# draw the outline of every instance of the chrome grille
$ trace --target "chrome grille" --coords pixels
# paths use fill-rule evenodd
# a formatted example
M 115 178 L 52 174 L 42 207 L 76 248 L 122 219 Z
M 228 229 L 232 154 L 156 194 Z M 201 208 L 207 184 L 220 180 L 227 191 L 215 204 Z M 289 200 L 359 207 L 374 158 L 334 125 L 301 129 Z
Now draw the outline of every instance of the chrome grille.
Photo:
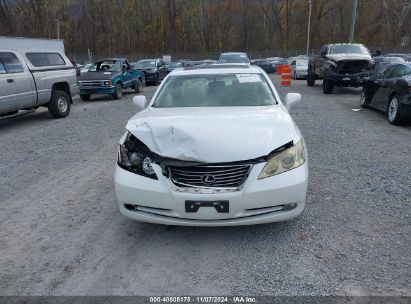
M 104 82 L 102 81 L 79 81 L 80 86 L 84 87 L 93 86 L 102 86 Z
M 174 184 L 185 187 L 217 188 L 237 188 L 241 186 L 246 179 L 252 166 L 247 164 L 245 165 L 225 165 L 203 166 L 181 167 L 170 167 L 171 178 Z

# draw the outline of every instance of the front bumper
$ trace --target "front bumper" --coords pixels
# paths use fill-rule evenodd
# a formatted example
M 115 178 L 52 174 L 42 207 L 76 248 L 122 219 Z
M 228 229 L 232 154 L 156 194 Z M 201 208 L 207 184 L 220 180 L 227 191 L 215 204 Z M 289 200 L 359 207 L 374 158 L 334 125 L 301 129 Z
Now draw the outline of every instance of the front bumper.
M 86 87 L 81 87 L 80 85 L 80 94 L 113 94 L 115 91 L 115 87 L 113 86 L 93 87 L 88 86 Z
M 147 73 L 146 72 L 145 77 L 146 82 L 154 82 L 158 79 L 157 78 L 156 74 L 151 73 Z
M 365 72 L 350 74 L 342 74 L 332 71 L 325 71 L 324 74 L 324 79 L 327 79 L 332 81 L 341 86 L 351 86 L 356 87 L 361 86 L 369 80 L 373 73 L 369 72 Z
M 295 74 L 296 78 L 306 78 L 308 75 L 308 71 L 306 70 L 296 70 Z
M 226 226 L 260 224 L 287 220 L 297 216 L 304 210 L 308 178 L 308 167 L 307 162 L 303 165 L 285 173 L 261 180 L 256 180 L 265 163 L 254 165 L 242 189 L 238 191 L 199 190 L 195 191 L 191 188 L 178 188 L 167 178 L 162 175 L 160 167 L 154 164 L 154 168 L 159 179 L 154 180 L 143 177 L 127 171 L 116 165 L 114 178 L 115 190 L 121 213 L 126 216 L 135 220 L 146 222 L 171 225 L 206 226 Z M 219 213 L 214 207 L 201 207 L 196 213 L 186 213 L 185 208 L 185 201 L 223 201 L 229 201 L 229 213 Z M 293 203 L 293 208 L 283 207 Z

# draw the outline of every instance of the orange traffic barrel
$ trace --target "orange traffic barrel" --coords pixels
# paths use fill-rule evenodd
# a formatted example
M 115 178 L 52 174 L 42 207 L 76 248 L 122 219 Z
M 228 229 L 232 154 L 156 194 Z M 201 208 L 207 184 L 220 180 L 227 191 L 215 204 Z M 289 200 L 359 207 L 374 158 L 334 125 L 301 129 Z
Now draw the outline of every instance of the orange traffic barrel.
M 290 86 L 291 84 L 291 67 L 288 65 L 284 65 L 281 70 L 281 74 L 282 78 L 281 79 L 281 85 L 286 86 Z
M 283 65 L 279 64 L 277 66 L 277 74 L 280 75 L 282 74 L 282 69 Z

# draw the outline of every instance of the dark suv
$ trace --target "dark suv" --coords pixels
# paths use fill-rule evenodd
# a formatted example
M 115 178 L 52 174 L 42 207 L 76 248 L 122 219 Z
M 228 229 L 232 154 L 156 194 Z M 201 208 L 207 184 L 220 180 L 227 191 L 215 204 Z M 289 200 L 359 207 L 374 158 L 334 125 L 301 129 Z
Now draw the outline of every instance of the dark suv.
M 146 83 L 152 83 L 155 85 L 157 85 L 167 76 L 168 72 L 166 63 L 161 59 L 146 59 L 138 61 L 135 65 L 134 63 L 133 68 L 144 72 L 145 76 Z

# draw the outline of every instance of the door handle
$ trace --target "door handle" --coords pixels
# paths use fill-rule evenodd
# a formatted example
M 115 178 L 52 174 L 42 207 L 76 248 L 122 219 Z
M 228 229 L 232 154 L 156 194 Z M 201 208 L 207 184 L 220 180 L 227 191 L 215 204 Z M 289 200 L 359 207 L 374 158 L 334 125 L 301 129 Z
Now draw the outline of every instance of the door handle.
M 13 83 L 14 81 L 14 79 L 7 79 L 8 84 L 9 83 Z

